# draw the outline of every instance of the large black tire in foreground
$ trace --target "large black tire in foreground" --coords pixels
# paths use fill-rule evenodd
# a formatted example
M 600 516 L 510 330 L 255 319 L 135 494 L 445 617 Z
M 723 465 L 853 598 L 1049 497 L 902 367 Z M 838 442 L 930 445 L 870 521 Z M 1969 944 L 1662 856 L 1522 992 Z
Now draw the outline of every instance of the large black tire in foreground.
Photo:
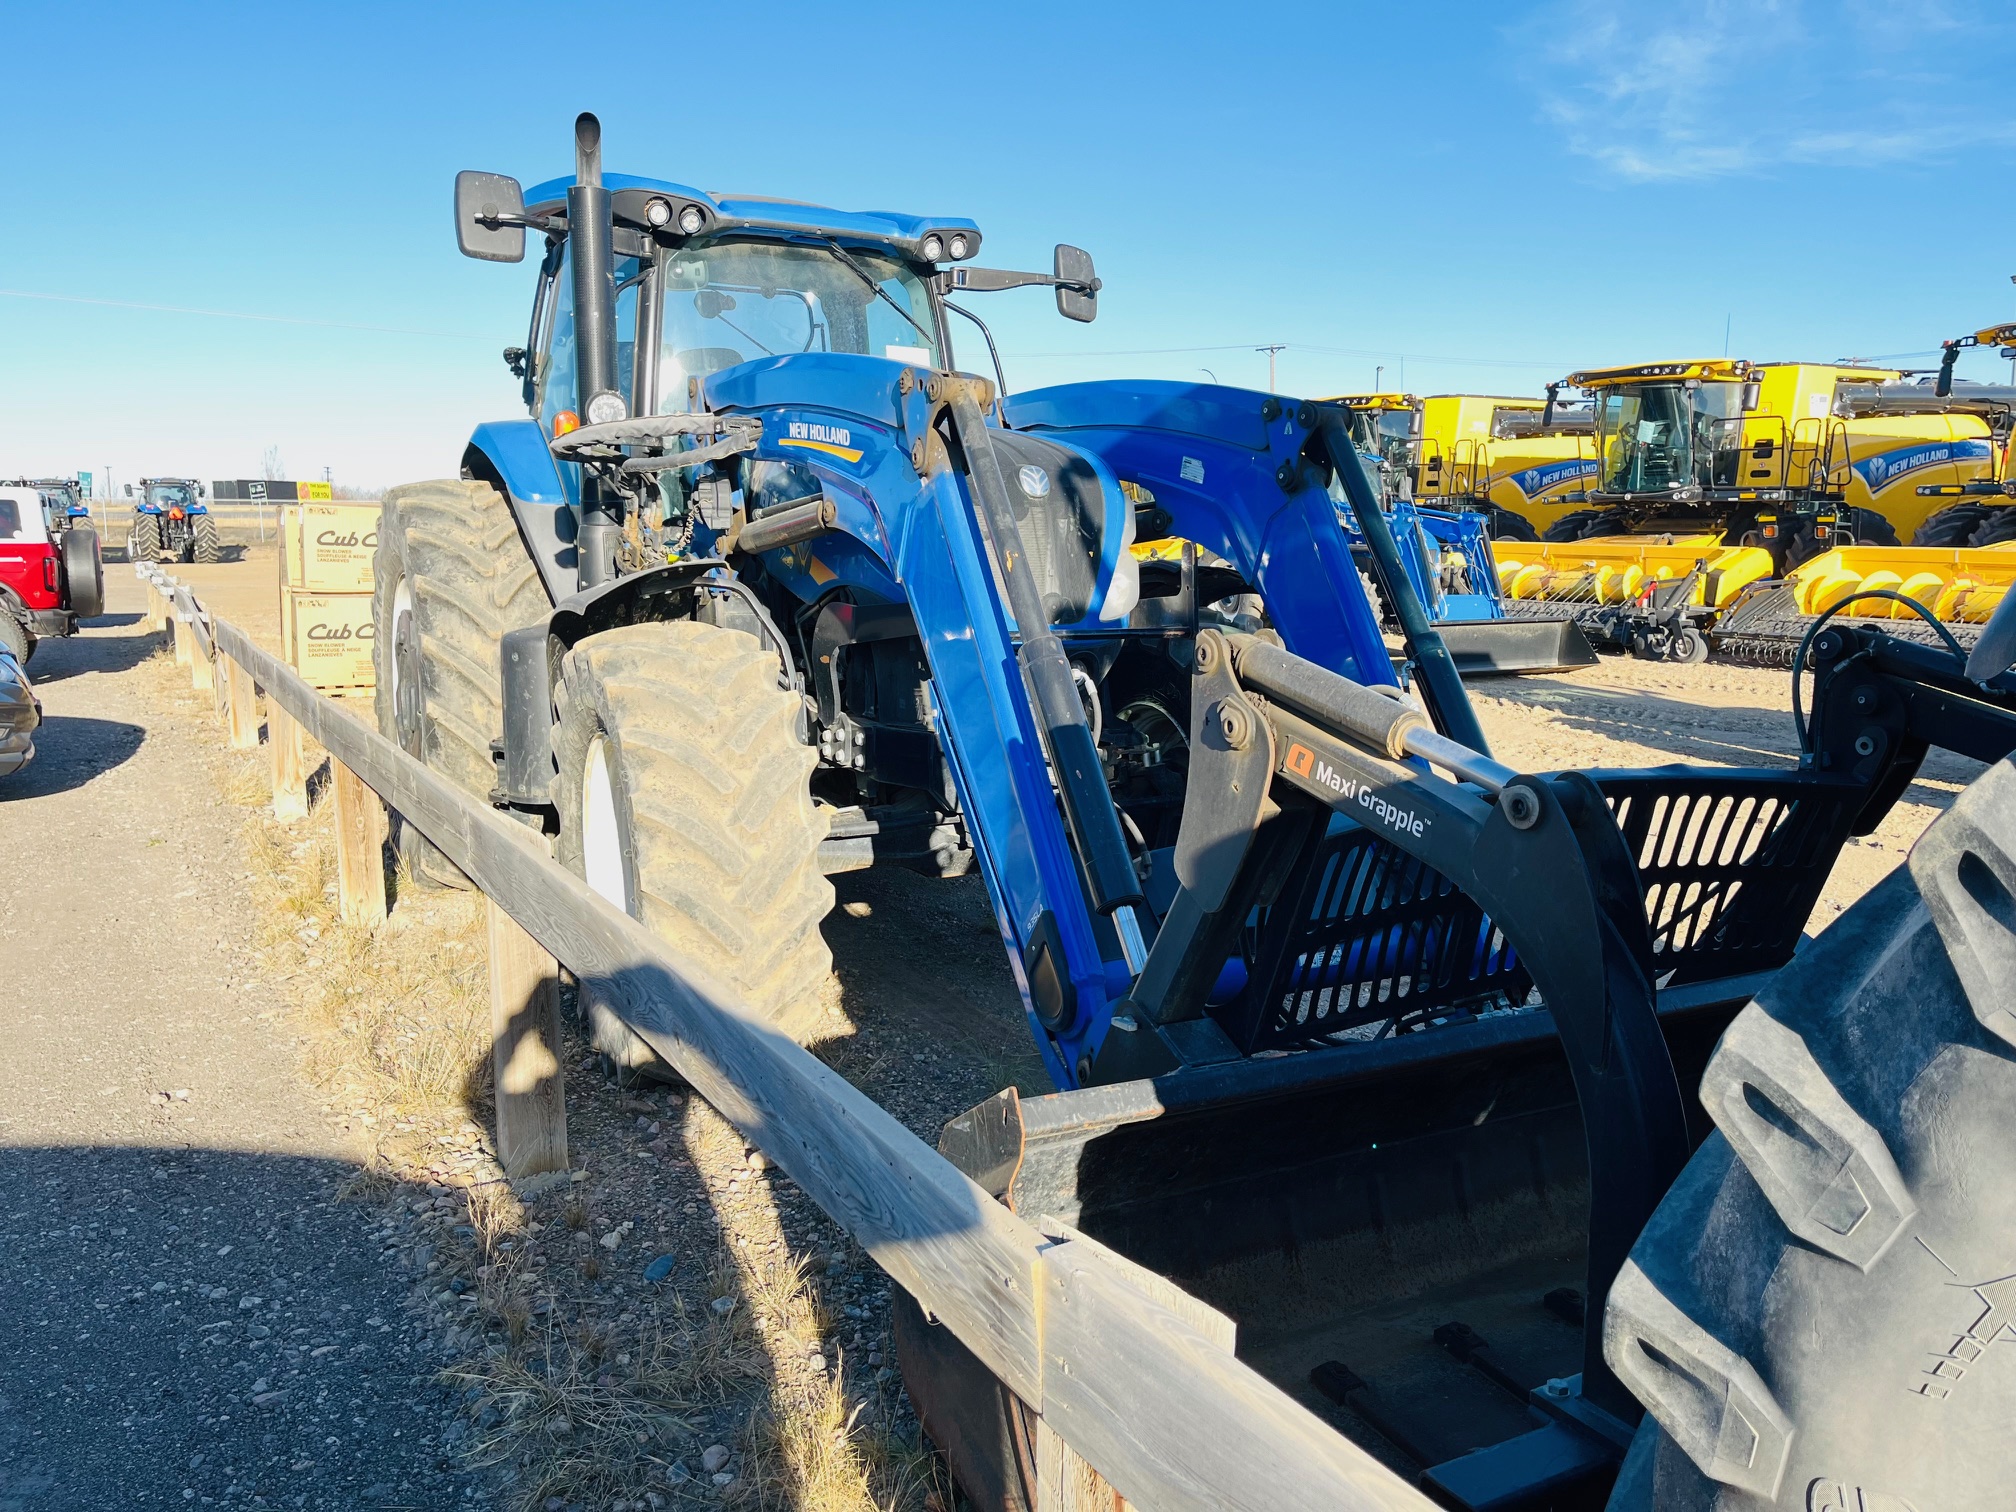
M 1981 777 L 1926 832 L 1902 867 L 1840 918 L 1732 1023 L 1702 1079 L 1701 1100 L 1718 1125 L 1656 1211 L 1611 1292 L 1605 1318 L 1605 1357 L 1649 1410 L 1610 1505 L 1613 1512 L 1778 1509 L 1791 1512 L 1924 1512 L 2007 1506 L 2016 1476 L 2016 1044 L 2016 763 L 2004 761 Z
M 681 621 L 624 627 L 589 638 L 565 656 L 556 693 L 560 862 L 687 957 L 739 991 L 754 1009 L 802 1044 L 836 1027 L 824 1000 L 831 955 L 820 928 L 835 894 L 818 861 L 829 823 L 815 806 L 808 783 L 817 755 L 799 736 L 800 698 L 782 682 L 778 655 L 755 636 L 709 624 Z M 648 1066 L 653 1054 L 601 1006 L 590 982 L 582 996 L 594 1047 L 629 1069 Z
M 497 781 L 489 743 L 503 733 L 499 648 L 503 632 L 531 623 L 551 607 L 504 497 L 484 482 L 440 480 L 395 487 L 384 500 L 374 569 L 374 627 L 375 711 L 379 731 L 474 797 L 487 798 Z M 395 838 L 409 873 L 426 884 L 466 886 L 458 869 L 408 824 L 399 823 Z
M 62 533 L 60 554 L 65 604 L 78 619 L 94 618 L 104 613 L 104 583 L 102 557 L 97 530 L 87 526 L 71 526 Z
M 217 523 L 215 518 L 206 513 L 190 516 L 193 561 L 202 564 L 214 564 L 221 561 L 221 549 Z

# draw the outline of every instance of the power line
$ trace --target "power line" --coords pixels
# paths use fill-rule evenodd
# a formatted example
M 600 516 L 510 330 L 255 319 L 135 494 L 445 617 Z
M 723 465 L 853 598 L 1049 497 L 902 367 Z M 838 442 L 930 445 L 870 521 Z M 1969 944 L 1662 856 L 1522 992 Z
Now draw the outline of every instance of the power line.
M 178 306 L 14 289 L 0 289 L 0 296 L 45 301 L 129 309 L 257 322 L 465 340 L 490 340 L 495 338 L 470 334 L 257 313 Z
M 1104 358 L 1234 351 L 1286 351 L 1357 357 L 1384 357 L 1451 364 L 1512 369 L 1565 370 L 1574 365 L 1566 361 L 1493 358 L 1412 352 L 1393 349 L 1345 348 L 1303 343 L 1236 344 L 1090 351 L 1012 351 L 1004 354 L 1020 359 Z

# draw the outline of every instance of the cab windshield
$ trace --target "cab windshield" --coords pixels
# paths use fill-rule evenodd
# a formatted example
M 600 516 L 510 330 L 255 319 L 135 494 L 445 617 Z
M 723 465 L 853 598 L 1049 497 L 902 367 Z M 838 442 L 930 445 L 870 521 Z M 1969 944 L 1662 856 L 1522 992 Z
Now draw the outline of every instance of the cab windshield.
M 1663 493 L 1689 487 L 1706 488 L 1733 484 L 1735 459 L 1741 443 L 1744 384 L 1718 381 L 1689 384 L 1678 382 L 1627 385 L 1605 391 L 1598 398 L 1596 421 L 1601 468 L 1599 492 L 1619 494 Z
M 660 413 L 684 412 L 689 406 L 689 380 L 761 357 L 807 352 L 871 355 L 935 368 L 944 366 L 935 316 L 924 280 L 900 260 L 875 252 L 849 248 L 844 258 L 830 248 L 754 241 L 725 241 L 677 250 L 663 264 L 661 360 L 657 387 Z
M 189 509 L 194 503 L 193 491 L 185 484 L 154 484 L 147 487 L 147 501 L 150 506 L 164 509 L 173 508 Z

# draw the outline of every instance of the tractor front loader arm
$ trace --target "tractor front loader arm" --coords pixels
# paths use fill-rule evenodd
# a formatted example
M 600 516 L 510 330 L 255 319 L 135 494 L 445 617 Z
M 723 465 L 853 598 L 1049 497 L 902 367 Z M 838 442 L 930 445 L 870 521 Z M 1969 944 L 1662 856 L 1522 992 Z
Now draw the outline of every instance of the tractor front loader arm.
M 1583 1114 L 1591 1182 L 1587 1293 L 1592 1318 L 1643 1224 L 1687 1159 L 1690 1147 L 1679 1085 L 1656 1015 L 1652 957 L 1643 900 L 1629 853 L 1598 787 L 1582 774 L 1522 775 L 1436 732 L 1419 708 L 1296 657 L 1265 638 L 1206 630 L 1197 637 L 1189 793 L 1174 860 L 1179 887 L 1135 989 L 1133 1010 L 1176 1044 L 1203 1014 L 1206 989 L 1234 934 L 1254 908 L 1290 895 L 1287 879 L 1318 864 L 1318 845 L 1337 814 L 1436 871 L 1482 909 L 1466 937 L 1460 925 L 1434 940 L 1432 924 L 1374 947 L 1415 956 L 1426 974 L 1441 960 L 1510 949 L 1554 1018 Z M 1638 1410 L 1602 1362 L 1598 1332 L 1591 1328 L 1585 1342 L 1582 1400 L 1626 1423 Z

